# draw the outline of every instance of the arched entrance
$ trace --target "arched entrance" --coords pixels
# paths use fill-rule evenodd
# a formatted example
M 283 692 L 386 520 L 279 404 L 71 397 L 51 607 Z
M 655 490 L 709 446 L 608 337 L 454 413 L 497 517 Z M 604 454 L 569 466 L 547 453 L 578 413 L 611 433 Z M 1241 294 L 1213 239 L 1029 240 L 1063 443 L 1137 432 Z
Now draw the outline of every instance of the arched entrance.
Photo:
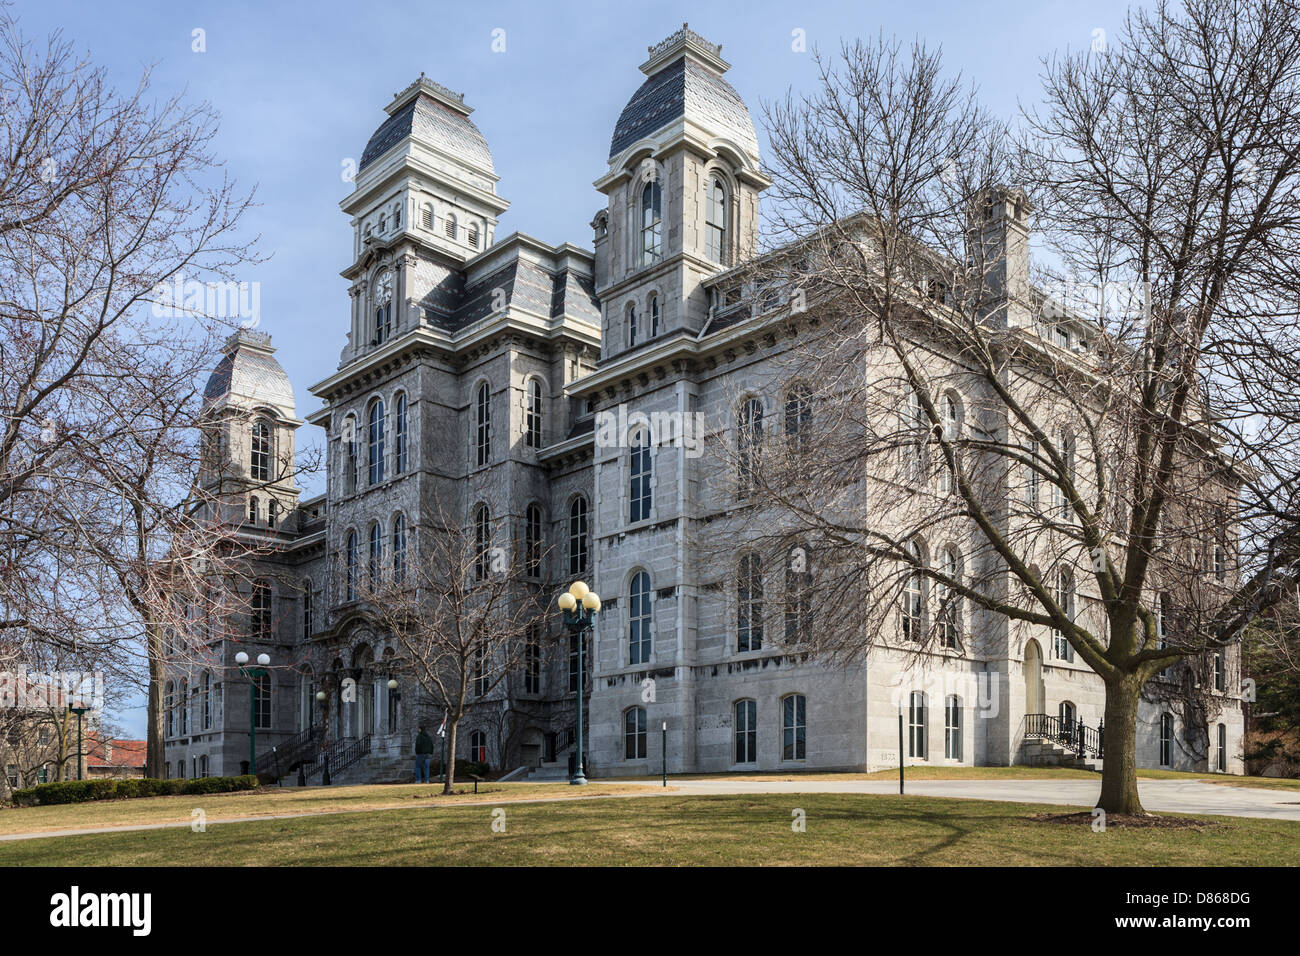
M 1044 698 L 1042 684 L 1042 654 L 1040 646 L 1036 640 L 1031 639 L 1026 642 L 1024 657 L 1025 699 L 1025 714 L 1044 714 Z

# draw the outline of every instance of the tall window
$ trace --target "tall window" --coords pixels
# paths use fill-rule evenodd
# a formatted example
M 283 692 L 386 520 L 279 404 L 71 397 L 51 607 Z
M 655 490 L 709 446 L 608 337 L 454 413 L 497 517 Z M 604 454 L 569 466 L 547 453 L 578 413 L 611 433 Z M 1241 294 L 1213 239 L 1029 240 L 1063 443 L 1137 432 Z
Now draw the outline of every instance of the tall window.
M 961 431 L 961 410 L 957 398 L 950 394 L 945 394 L 941 404 L 942 426 L 945 441 L 952 444 L 958 441 Z M 944 461 L 940 470 L 941 486 L 941 491 L 946 494 L 950 494 L 956 491 L 955 476 Z
M 269 674 L 264 673 L 254 678 L 254 724 L 257 729 L 262 730 L 271 729 L 271 680 Z
M 1058 445 L 1059 453 L 1063 461 L 1065 479 L 1072 485 L 1075 479 L 1075 438 L 1064 428 L 1059 431 Z M 1069 519 L 1073 513 L 1065 489 L 1061 483 L 1053 483 L 1052 489 L 1055 509 L 1061 519 Z
M 490 567 L 491 523 L 490 512 L 485 504 L 479 504 L 475 510 L 474 516 L 475 530 L 475 579 L 481 581 L 487 578 Z
M 524 687 L 525 693 L 536 694 L 540 692 L 541 650 L 540 629 L 538 625 L 533 625 L 529 629 L 525 646 L 524 675 Z
M 629 520 L 633 522 L 649 519 L 651 510 L 652 498 L 651 484 L 652 468 L 650 437 L 647 429 L 642 428 L 637 430 L 630 440 L 630 497 Z
M 924 619 L 924 580 L 918 566 L 922 563 L 921 548 L 914 542 L 909 542 L 908 551 L 914 564 L 913 569 L 907 571 L 902 594 L 902 629 L 904 641 L 919 642 L 923 639 Z
M 524 556 L 525 574 L 532 577 L 537 577 L 541 575 L 542 555 L 542 515 L 541 508 L 535 504 L 527 506 L 525 517 L 525 552 Z
M 1075 590 L 1071 572 L 1065 568 L 1059 568 L 1056 575 L 1054 600 L 1067 619 L 1073 621 L 1075 617 Z M 1074 660 L 1074 651 L 1064 631 L 1059 628 L 1054 628 L 1052 634 L 1053 658 L 1069 662 Z
M 739 562 L 737 586 L 737 652 L 755 651 L 761 649 L 763 634 L 763 585 L 761 561 L 758 555 L 750 553 L 743 556 Z
M 723 263 L 726 255 L 727 207 L 725 187 L 720 177 L 715 176 L 710 179 L 706 200 L 706 255 L 712 262 Z
M 799 694 L 791 694 L 782 699 L 782 760 L 806 760 L 806 698 Z
M 485 466 L 490 461 L 491 428 L 490 390 L 487 382 L 482 382 L 477 389 L 476 408 L 476 461 L 478 466 Z
M 1218 692 L 1224 692 L 1226 688 L 1226 670 L 1224 652 L 1218 651 L 1213 654 L 1213 675 L 1214 689 Z
M 642 571 L 634 575 L 631 583 L 629 609 L 629 664 L 641 664 L 649 662 L 651 651 L 651 633 L 652 613 L 650 591 L 650 579 L 648 573 Z
M 1037 511 L 1040 504 L 1040 481 L 1041 477 L 1038 470 L 1031 465 L 1026 465 L 1026 502 L 1032 510 Z M 1031 462 L 1036 462 L 1039 454 L 1039 442 L 1030 440 L 1026 449 L 1026 455 Z
M 626 711 L 624 715 L 624 731 L 625 759 L 644 759 L 647 754 L 646 709 L 639 707 L 635 707 Z
M 471 682 L 475 696 L 484 696 L 489 688 L 489 680 L 486 667 L 486 648 L 480 643 L 474 650 Z
M 626 311 L 626 339 L 627 347 L 630 348 L 637 344 L 637 312 L 634 304 L 628 304 Z
M 1173 740 L 1174 734 L 1174 720 L 1172 715 L 1168 713 L 1163 713 L 1160 718 L 1159 757 L 1160 767 L 1172 767 Z
M 377 523 L 373 523 L 370 528 L 369 534 L 368 575 L 368 587 L 373 592 L 377 590 L 381 582 L 383 533 L 381 526 Z
M 1222 723 L 1218 723 L 1216 730 L 1216 770 L 1220 772 L 1226 772 L 1227 768 L 1227 745 L 1226 726 Z
M 904 414 L 903 427 L 907 437 L 904 447 L 906 477 L 910 480 L 919 482 L 927 476 L 928 435 L 929 431 L 927 418 L 918 392 L 911 390 L 908 395 Z
M 756 701 L 749 699 L 738 701 L 735 705 L 735 725 L 734 729 L 735 747 L 735 764 L 756 763 L 757 722 L 756 717 Z
M 390 272 L 384 272 L 377 279 L 374 303 L 374 338 L 375 344 L 382 344 L 391 336 L 392 326 L 392 278 Z
M 479 244 L 479 231 L 476 224 L 470 224 L 467 228 L 467 238 L 468 242 L 472 247 L 477 248 Z
M 357 540 L 355 531 L 349 531 L 346 541 L 345 554 L 346 578 L 345 592 L 347 601 L 351 602 L 356 599 L 357 572 L 358 568 Z
M 260 517 L 260 506 L 258 497 L 254 495 L 249 497 L 249 522 L 254 524 L 257 523 Z
M 785 643 L 793 645 L 802 640 L 811 633 L 812 606 L 810 593 L 811 579 L 807 549 L 798 545 L 787 554 L 785 572 L 785 597 L 784 620 Z
M 656 295 L 652 295 L 649 300 L 648 305 L 649 333 L 651 337 L 657 336 L 660 331 L 660 320 L 661 318 L 659 297 Z
M 369 407 L 368 436 L 368 480 L 371 485 L 377 484 L 384 479 L 385 453 L 385 423 L 386 413 L 383 399 L 375 399 Z
M 1075 705 L 1069 701 L 1062 701 L 1058 706 L 1058 720 L 1060 725 L 1068 732 L 1073 731 L 1076 719 L 1077 711 Z
M 395 405 L 394 443 L 395 442 L 393 463 L 395 476 L 405 473 L 408 468 L 408 416 L 407 399 L 405 393 L 400 393 L 397 397 Z
M 201 687 L 201 727 L 204 731 L 211 729 L 211 675 L 208 671 L 203 673 Z
M 483 763 L 487 763 L 487 737 L 485 731 L 477 730 L 471 733 L 470 738 L 470 742 L 469 759 L 474 762 Z
M 407 560 L 407 546 L 406 527 L 404 515 L 399 513 L 394 520 L 392 536 L 393 560 L 393 579 L 395 584 L 404 583 Z
M 253 636 L 259 640 L 269 640 L 271 636 L 271 589 L 268 582 L 260 580 L 254 582 L 251 603 L 252 627 Z
M 305 579 L 304 584 L 302 603 L 302 635 L 304 641 L 311 639 L 313 632 L 313 589 L 311 579 Z
M 279 501 L 273 497 L 268 500 L 268 512 L 267 523 L 268 527 L 272 528 L 276 527 L 279 517 Z
M 945 701 L 945 758 L 960 761 L 962 757 L 962 734 L 960 698 L 955 695 L 949 695 Z
M 1158 595 L 1155 611 L 1156 639 L 1156 649 L 1165 649 L 1168 645 L 1170 623 L 1170 598 L 1168 592 L 1162 592 Z M 1172 677 L 1172 665 L 1165 667 L 1159 674 L 1159 679 L 1168 680 Z
M 808 387 L 802 384 L 796 384 L 789 389 L 786 396 L 784 410 L 784 429 L 787 441 L 795 452 L 807 451 L 809 440 L 808 428 L 811 418 L 811 396 Z
M 252 425 L 250 470 L 252 479 L 256 481 L 269 481 L 271 477 L 271 431 L 268 422 L 259 420 Z
M 658 262 L 662 255 L 662 201 L 660 185 L 656 179 L 646 184 L 642 191 L 641 202 L 642 224 L 641 232 L 642 242 L 642 265 L 651 265 Z
M 344 457 L 344 475 L 345 493 L 353 494 L 356 490 L 358 468 L 357 453 L 357 429 L 355 416 L 348 416 L 344 421 L 341 439 L 343 443 Z
M 758 466 L 761 447 L 763 424 L 763 409 L 761 401 L 755 397 L 743 402 L 739 413 L 737 432 L 738 474 L 738 497 L 745 498 L 752 489 Z
M 527 391 L 526 424 L 526 443 L 530 448 L 538 449 L 542 447 L 543 439 L 542 427 L 543 423 L 543 395 L 541 382 L 537 379 L 531 379 L 528 384 Z
M 588 504 L 585 496 L 578 496 L 571 502 L 569 521 L 569 574 L 574 575 L 586 572 L 588 563 Z
M 941 638 L 943 646 L 956 649 L 960 643 L 961 605 L 959 596 L 949 585 L 940 582 L 937 587 L 941 628 Z M 949 547 L 943 551 L 942 572 L 946 577 L 954 581 L 960 581 L 960 558 L 955 548 Z
M 174 709 L 174 687 L 173 682 L 169 681 L 165 684 L 164 704 L 166 719 L 166 736 L 170 737 L 174 735 L 174 720 L 175 716 Z
M 928 738 L 926 698 L 924 692 L 912 691 L 909 699 L 908 740 L 908 756 L 923 760 L 927 759 L 927 742 Z

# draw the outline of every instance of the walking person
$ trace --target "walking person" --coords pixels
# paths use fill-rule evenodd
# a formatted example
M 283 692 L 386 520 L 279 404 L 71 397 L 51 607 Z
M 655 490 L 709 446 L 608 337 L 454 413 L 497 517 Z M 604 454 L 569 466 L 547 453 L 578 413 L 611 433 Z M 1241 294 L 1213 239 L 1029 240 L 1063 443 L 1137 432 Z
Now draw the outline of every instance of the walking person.
M 415 745 L 415 783 L 428 783 L 431 757 L 434 751 L 434 743 L 432 737 L 428 734 L 424 725 L 419 725 Z

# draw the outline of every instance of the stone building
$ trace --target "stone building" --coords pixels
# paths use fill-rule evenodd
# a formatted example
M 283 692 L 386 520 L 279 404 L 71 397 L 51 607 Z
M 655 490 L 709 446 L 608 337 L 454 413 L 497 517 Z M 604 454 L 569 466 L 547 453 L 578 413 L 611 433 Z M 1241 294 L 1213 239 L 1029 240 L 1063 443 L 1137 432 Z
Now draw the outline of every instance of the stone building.
M 290 468 L 296 417 L 292 390 L 265 335 L 238 333 L 207 388 L 212 409 L 232 422 L 218 465 L 248 484 L 231 517 L 276 545 L 265 566 L 269 629 L 251 628 L 248 640 L 220 642 L 219 666 L 169 683 L 168 763 L 191 773 L 233 773 L 248 760 L 250 709 L 258 721 L 259 761 L 311 751 L 324 721 L 336 748 L 350 744 L 346 779 L 401 779 L 407 774 L 416 722 L 436 725 L 441 716 L 409 681 L 390 689 L 398 648 L 368 617 L 354 586 L 359 567 L 403 560 L 435 502 L 466 527 L 485 520 L 505 544 L 538 535 L 553 546 L 532 587 L 544 597 L 583 577 L 605 600 L 588 653 L 589 774 L 654 774 L 665 756 L 669 771 L 879 768 L 898 764 L 898 713 L 908 714 L 909 760 L 972 765 L 1051 759 L 1050 746 L 1025 740 L 1034 714 L 1096 727 L 1104 700 L 1101 680 L 1044 636 L 974 616 L 969 626 L 986 631 L 977 653 L 930 655 L 918 671 L 905 650 L 884 648 L 859 665 L 833 668 L 737 633 L 735 566 L 695 547 L 704 527 L 726 536 L 728 487 L 713 480 L 703 448 L 734 434 L 739 393 L 776 415 L 797 383 L 772 384 L 773 346 L 761 318 L 732 309 L 731 282 L 757 246 L 759 198 L 766 187 L 754 125 L 718 48 L 685 27 L 650 49 L 642 83 L 617 119 L 598 189 L 606 199 L 594 218 L 594 248 L 551 246 L 516 231 L 498 239 L 499 218 L 506 213 L 490 151 L 462 97 L 422 76 L 395 97 L 362 154 L 353 192 L 340 204 L 353 232 L 346 339 L 337 368 L 310 390 L 322 405 L 305 420 L 324 431 L 328 474 L 324 496 L 300 501 Z M 561 764 L 573 747 L 577 649 L 557 618 L 545 634 L 543 661 L 478 702 L 462 731 L 460 753 L 503 769 Z M 1208 753 L 1181 746 L 1184 731 L 1154 702 L 1141 713 L 1139 765 L 1240 771 L 1241 717 L 1234 653 L 1223 662 L 1222 707 Z M 1027 206 L 1008 192 L 994 205 L 988 228 L 1000 246 L 1005 289 L 1028 283 Z M 630 418 L 683 423 L 688 433 L 669 443 L 621 426 L 605 441 L 596 424 Z M 249 680 L 232 665 L 238 648 L 270 654 L 273 664 L 249 705 Z

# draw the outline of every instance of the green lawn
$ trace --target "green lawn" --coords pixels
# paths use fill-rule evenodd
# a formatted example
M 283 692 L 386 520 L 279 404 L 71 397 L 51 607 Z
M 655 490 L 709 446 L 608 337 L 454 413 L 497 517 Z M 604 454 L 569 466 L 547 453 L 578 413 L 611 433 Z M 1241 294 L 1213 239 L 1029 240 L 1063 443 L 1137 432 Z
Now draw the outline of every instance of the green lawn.
M 764 795 L 633 798 L 495 806 L 490 800 L 476 804 L 210 825 L 203 834 L 180 829 L 35 839 L 0 844 L 0 865 L 522 865 L 569 864 L 626 865 L 1097 865 L 1101 866 L 1230 865 L 1295 865 L 1300 823 L 1236 818 L 1211 818 L 1204 830 L 1111 830 L 1096 834 L 1086 825 L 1043 824 L 1030 818 L 1033 813 L 1063 813 L 1067 808 L 953 799 L 839 794 Z M 791 831 L 794 810 L 806 813 L 806 832 Z M 505 833 L 493 831 L 494 811 L 504 812 Z

